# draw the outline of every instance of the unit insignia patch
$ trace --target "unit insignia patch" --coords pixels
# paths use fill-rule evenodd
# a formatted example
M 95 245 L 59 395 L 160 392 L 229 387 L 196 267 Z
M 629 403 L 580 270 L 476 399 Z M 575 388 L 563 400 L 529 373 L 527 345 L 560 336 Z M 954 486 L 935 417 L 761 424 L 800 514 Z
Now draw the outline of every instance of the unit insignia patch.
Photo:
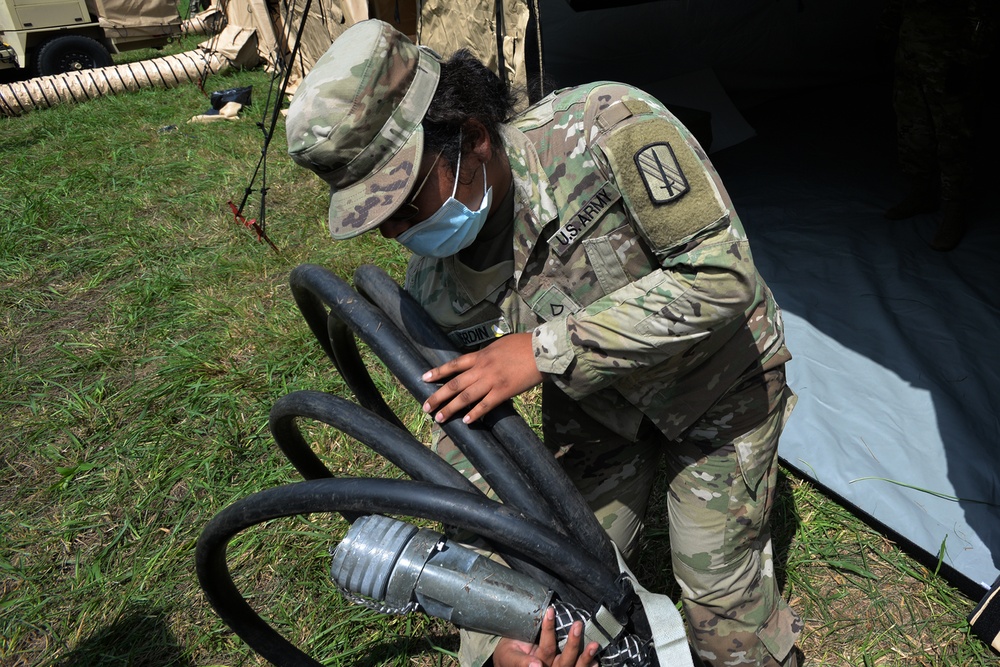
M 663 142 L 648 145 L 637 152 L 634 157 L 637 168 L 652 201 L 657 204 L 664 204 L 678 199 L 688 192 L 690 188 L 689 184 L 669 143 Z

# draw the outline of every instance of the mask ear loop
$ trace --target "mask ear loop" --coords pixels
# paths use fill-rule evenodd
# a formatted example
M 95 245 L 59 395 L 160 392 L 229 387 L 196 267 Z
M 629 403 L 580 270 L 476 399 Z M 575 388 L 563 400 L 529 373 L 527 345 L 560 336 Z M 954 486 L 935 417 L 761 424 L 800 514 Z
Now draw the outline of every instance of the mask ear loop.
M 413 200 L 416 199 L 426 184 L 443 152 L 443 150 L 437 154 L 434 160 L 429 171 L 425 175 L 423 179 L 417 188 L 409 198 L 408 202 L 412 203 Z
M 459 143 L 460 145 L 458 158 L 456 168 L 456 178 L 451 196 L 451 198 L 455 198 L 455 194 L 457 193 L 457 185 L 459 184 L 460 170 L 462 155 L 461 141 L 462 137 L 462 132 L 460 128 L 459 139 Z M 483 197 L 485 201 L 487 191 L 489 187 L 487 177 L 486 163 L 484 162 L 482 166 L 483 167 L 484 181 L 484 188 Z
M 459 137 L 459 153 L 456 167 L 455 172 L 455 180 L 451 196 L 452 200 L 457 192 L 457 186 L 459 182 L 460 175 L 460 171 L 462 155 L 462 132 L 460 128 Z

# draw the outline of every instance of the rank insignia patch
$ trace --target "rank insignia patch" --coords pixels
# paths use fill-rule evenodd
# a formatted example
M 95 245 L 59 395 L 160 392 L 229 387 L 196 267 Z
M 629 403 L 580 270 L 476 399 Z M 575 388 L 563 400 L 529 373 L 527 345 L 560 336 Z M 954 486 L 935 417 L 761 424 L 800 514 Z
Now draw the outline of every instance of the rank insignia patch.
M 689 184 L 669 143 L 663 142 L 648 145 L 637 152 L 634 157 L 637 168 L 652 201 L 656 204 L 662 204 L 677 200 L 689 191 Z

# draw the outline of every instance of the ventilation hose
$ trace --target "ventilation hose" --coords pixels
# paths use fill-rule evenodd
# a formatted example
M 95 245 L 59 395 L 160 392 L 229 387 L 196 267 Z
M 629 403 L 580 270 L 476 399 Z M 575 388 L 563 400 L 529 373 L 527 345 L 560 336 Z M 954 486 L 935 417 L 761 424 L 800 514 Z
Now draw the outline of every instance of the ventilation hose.
M 104 96 L 154 87 L 171 88 L 189 82 L 197 81 L 208 75 L 220 73 L 231 66 L 230 61 L 220 54 L 202 49 L 196 49 L 183 53 L 149 60 L 33 78 L 25 81 L 0 84 L 0 115 L 11 117 L 19 116 L 32 110 L 52 107 L 59 104 L 81 102 Z
M 184 20 L 181 24 L 181 32 L 185 35 L 206 35 L 218 33 L 223 28 L 226 23 L 226 18 L 220 7 L 212 6 Z
M 233 583 L 226 561 L 226 545 L 238 532 L 272 519 L 312 513 L 339 513 L 352 523 L 366 514 L 394 514 L 438 521 L 452 529 L 468 531 L 480 537 L 514 569 L 528 575 L 581 609 L 604 607 L 641 637 L 650 637 L 648 623 L 627 580 L 619 576 L 612 546 L 585 501 L 509 401 L 486 425 L 466 425 L 456 418 L 441 426 L 481 474 L 502 502 L 491 499 L 404 429 L 371 380 L 351 333 L 362 340 L 421 404 L 437 388 L 420 379 L 425 371 L 458 354 L 422 308 L 380 269 L 366 264 L 354 274 L 358 292 L 325 268 L 306 264 L 295 268 L 289 277 L 293 296 L 309 327 L 362 405 L 323 392 L 295 392 L 276 401 L 269 421 L 275 441 L 306 481 L 258 492 L 227 507 L 208 523 L 198 541 L 196 555 L 197 575 L 210 603 L 229 626 L 255 650 L 276 665 L 314 666 L 320 664 L 289 643 L 254 612 Z M 335 478 L 307 444 L 295 422 L 300 417 L 332 425 L 376 451 L 413 479 L 409 480 Z

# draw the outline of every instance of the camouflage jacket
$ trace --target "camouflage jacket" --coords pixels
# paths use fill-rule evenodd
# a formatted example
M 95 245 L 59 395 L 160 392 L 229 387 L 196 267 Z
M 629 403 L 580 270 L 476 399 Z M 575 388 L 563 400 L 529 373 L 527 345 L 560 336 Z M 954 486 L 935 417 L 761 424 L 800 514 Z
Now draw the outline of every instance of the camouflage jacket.
M 669 438 L 677 437 L 741 379 L 788 361 L 779 310 L 754 265 L 746 235 L 718 176 L 698 142 L 661 103 L 642 91 L 622 84 L 597 83 L 555 92 L 519 116 L 505 131 L 504 141 L 514 178 L 514 261 L 477 273 L 453 257 L 440 260 L 414 256 L 407 271 L 407 288 L 458 343 L 468 347 L 508 332 L 532 332 L 537 367 L 568 395 L 592 408 L 589 412 L 622 435 L 634 437 L 645 415 Z

